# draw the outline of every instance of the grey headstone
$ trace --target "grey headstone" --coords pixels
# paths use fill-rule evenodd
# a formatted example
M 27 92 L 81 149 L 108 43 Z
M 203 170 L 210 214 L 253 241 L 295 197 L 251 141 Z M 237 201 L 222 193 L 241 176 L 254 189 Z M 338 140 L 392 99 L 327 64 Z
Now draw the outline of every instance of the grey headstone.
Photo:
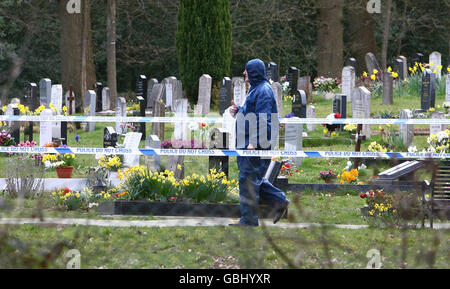
M 273 86 L 272 87 L 277 104 L 278 116 L 280 117 L 284 117 L 283 112 L 283 102 L 282 87 L 280 83 L 278 82 L 273 82 L 271 86 Z
M 104 87 L 102 91 L 102 111 L 107 111 L 111 109 L 110 98 L 110 91 L 109 87 Z
M 203 116 L 209 114 L 210 108 L 211 97 L 212 77 L 207 74 L 205 74 L 200 77 L 199 82 L 198 105 L 202 105 Z
M 392 73 L 388 71 L 384 71 L 382 75 L 383 75 L 383 97 L 382 104 L 385 105 L 392 105 L 393 103 L 393 80 Z
M 159 101 L 155 101 L 154 103 L 153 112 L 153 117 L 165 117 L 165 106 L 163 102 Z M 157 135 L 160 140 L 164 142 L 164 123 L 154 123 L 156 122 L 152 123 L 152 135 Z
M 161 158 L 158 154 L 153 156 L 146 156 L 145 159 L 148 170 L 149 169 L 153 171 L 159 171 L 160 169 Z M 150 135 L 146 141 L 145 148 L 148 149 L 160 149 L 161 147 L 161 142 L 157 135 Z
M 307 118 L 310 119 L 315 118 L 316 116 L 316 111 L 315 106 L 311 105 L 308 105 L 307 108 Z M 309 131 L 313 131 L 315 130 L 317 125 L 315 124 L 307 124 L 307 130 Z
M 369 75 L 372 74 L 375 69 L 378 71 L 380 71 L 380 67 L 378 62 L 374 54 L 370 52 L 368 53 L 367 53 L 365 57 L 366 65 L 368 72 Z
M 46 78 L 42 79 L 41 79 L 39 83 L 40 95 L 40 105 L 44 105 L 44 106 L 48 107 L 51 98 L 52 84 L 50 79 Z
M 151 108 L 153 107 L 153 103 L 155 98 L 152 94 L 153 92 L 153 86 L 156 84 L 158 84 L 158 80 L 154 78 L 151 78 L 148 82 L 147 90 L 148 88 L 147 96 L 148 94 L 147 108 Z
M 400 55 L 398 58 L 402 60 L 403 69 L 404 73 L 404 79 L 402 80 L 406 80 L 408 76 L 408 65 L 407 58 L 404 56 Z
M 287 151 L 301 151 L 303 148 L 303 124 L 296 124 L 286 123 L 285 126 L 285 141 L 284 150 Z M 300 158 L 294 158 L 294 160 L 297 166 L 302 164 L 302 159 Z
M 404 145 L 408 148 L 413 145 L 414 139 L 414 125 L 408 124 L 404 124 L 399 126 L 399 133 Z M 408 109 L 404 109 L 400 111 L 399 119 L 412 119 L 413 117 L 412 111 Z
M 95 116 L 96 112 L 96 105 L 97 103 L 96 98 L 97 98 L 96 94 L 94 90 L 88 90 L 86 94 L 86 98 L 90 99 L 89 103 L 90 103 L 89 107 L 90 107 L 89 111 L 89 115 L 91 116 Z M 89 122 L 88 125 L 88 131 L 91 132 L 95 130 L 95 122 Z
M 233 93 L 233 98 L 234 102 L 237 106 L 241 106 L 244 104 L 246 96 L 246 89 L 245 82 L 243 77 L 233 77 L 232 79 Z
M 355 58 L 351 57 L 352 58 L 348 58 L 345 64 L 345 66 L 352 66 L 354 69 L 356 75 L 358 74 L 357 69 L 357 60 Z
M 442 131 L 446 131 L 445 130 L 447 126 L 444 124 L 431 124 L 430 127 L 430 135 L 435 134 L 437 134 Z M 444 119 L 446 118 L 444 113 L 442 112 L 433 112 L 432 117 L 432 119 Z
M 341 93 L 347 96 L 347 101 L 351 102 L 351 98 L 352 92 L 356 85 L 356 76 L 355 69 L 351 66 L 347 66 L 343 68 L 342 73 L 341 89 Z
M 267 78 L 270 82 L 271 79 L 273 82 L 277 82 L 279 81 L 278 72 L 278 66 L 276 63 L 272 62 L 270 62 L 267 67 L 267 72 L 266 70 Z
M 116 105 L 116 109 L 115 111 L 116 117 L 126 117 L 126 101 L 124 97 L 118 97 L 117 100 Z M 116 131 L 118 135 L 124 134 L 125 130 L 123 126 L 126 125 L 124 124 L 126 123 L 116 122 Z M 125 109 L 125 115 L 124 112 L 124 107 Z
M 311 81 L 311 77 L 309 76 L 302 76 L 304 77 L 299 77 L 298 80 L 297 89 L 305 91 L 307 99 L 307 101 L 311 101 L 312 99 L 312 90 L 313 92 Z
M 370 118 L 371 96 L 371 94 L 369 90 L 363 86 L 353 89 L 352 96 L 352 117 L 359 119 L 366 119 Z M 370 125 L 363 125 L 362 134 L 369 138 L 370 138 L 371 134 Z

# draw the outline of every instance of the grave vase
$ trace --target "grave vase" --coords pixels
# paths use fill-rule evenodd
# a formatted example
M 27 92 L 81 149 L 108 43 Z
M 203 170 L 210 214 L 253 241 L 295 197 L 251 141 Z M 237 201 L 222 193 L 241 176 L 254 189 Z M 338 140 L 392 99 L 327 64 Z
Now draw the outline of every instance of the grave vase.
M 73 166 L 66 166 L 64 167 L 57 167 L 56 170 L 57 174 L 59 178 L 72 178 Z

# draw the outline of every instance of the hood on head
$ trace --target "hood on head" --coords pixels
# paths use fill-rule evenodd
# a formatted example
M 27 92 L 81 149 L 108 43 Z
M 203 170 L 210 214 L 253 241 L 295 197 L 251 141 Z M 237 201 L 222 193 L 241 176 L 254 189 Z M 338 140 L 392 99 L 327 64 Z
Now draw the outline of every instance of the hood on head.
M 266 70 L 264 62 L 259 59 L 254 59 L 250 61 L 246 64 L 246 69 L 251 86 L 255 86 L 259 84 L 264 81 L 268 81 L 266 77 Z

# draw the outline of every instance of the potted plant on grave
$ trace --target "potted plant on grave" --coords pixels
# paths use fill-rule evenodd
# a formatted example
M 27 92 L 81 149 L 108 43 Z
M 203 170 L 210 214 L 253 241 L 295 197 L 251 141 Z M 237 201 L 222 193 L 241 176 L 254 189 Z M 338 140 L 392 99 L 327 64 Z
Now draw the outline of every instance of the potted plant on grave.
M 324 76 L 320 76 L 315 78 L 313 84 L 314 88 L 319 92 L 324 94 L 324 99 L 331 99 L 333 98 L 333 94 L 332 92 L 339 86 L 340 82 L 341 81 L 337 78 L 325 78 Z
M 335 178 L 336 180 L 337 176 L 331 169 L 327 171 L 327 170 L 320 171 L 319 174 L 318 178 L 325 181 L 325 183 L 329 184 L 333 184 Z
M 341 126 L 338 124 L 322 124 L 323 127 L 325 127 L 324 130 L 324 134 L 332 137 L 336 135 L 336 134 L 335 130 Z M 334 113 L 329 115 L 325 118 L 328 119 L 330 121 L 332 121 L 336 119 L 340 119 L 341 118 L 341 114 L 339 113 Z
M 123 161 L 123 156 L 115 155 L 102 155 L 99 160 L 98 163 L 99 166 L 108 170 L 109 172 L 109 178 L 114 177 L 115 179 L 118 175 L 118 170 L 122 167 Z
M 56 168 L 55 169 L 59 178 L 71 178 L 72 175 L 76 157 L 75 154 L 68 154 L 70 153 L 61 154 L 57 153 L 59 154 L 47 154 L 42 157 L 42 162 L 43 162 L 46 169 Z

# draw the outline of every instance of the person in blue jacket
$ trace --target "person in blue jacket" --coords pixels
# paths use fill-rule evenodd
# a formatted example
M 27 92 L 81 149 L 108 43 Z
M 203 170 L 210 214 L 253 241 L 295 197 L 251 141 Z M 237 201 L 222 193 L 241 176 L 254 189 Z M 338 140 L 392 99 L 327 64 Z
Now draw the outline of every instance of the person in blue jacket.
M 241 150 L 269 150 L 274 147 L 278 136 L 278 114 L 276 100 L 271 86 L 266 77 L 266 71 L 264 62 L 258 59 L 253 59 L 247 63 L 244 73 L 246 83 L 250 81 L 251 87 L 249 93 L 242 107 L 237 107 L 234 103 L 229 112 L 236 116 L 236 149 Z M 257 211 L 260 200 L 267 204 L 271 205 L 275 209 L 274 224 L 285 215 L 289 204 L 285 194 L 279 189 L 274 186 L 264 177 L 271 160 L 258 157 L 246 157 L 238 156 L 237 161 L 239 172 L 240 205 L 241 217 L 240 221 L 229 225 L 250 226 L 259 226 Z

